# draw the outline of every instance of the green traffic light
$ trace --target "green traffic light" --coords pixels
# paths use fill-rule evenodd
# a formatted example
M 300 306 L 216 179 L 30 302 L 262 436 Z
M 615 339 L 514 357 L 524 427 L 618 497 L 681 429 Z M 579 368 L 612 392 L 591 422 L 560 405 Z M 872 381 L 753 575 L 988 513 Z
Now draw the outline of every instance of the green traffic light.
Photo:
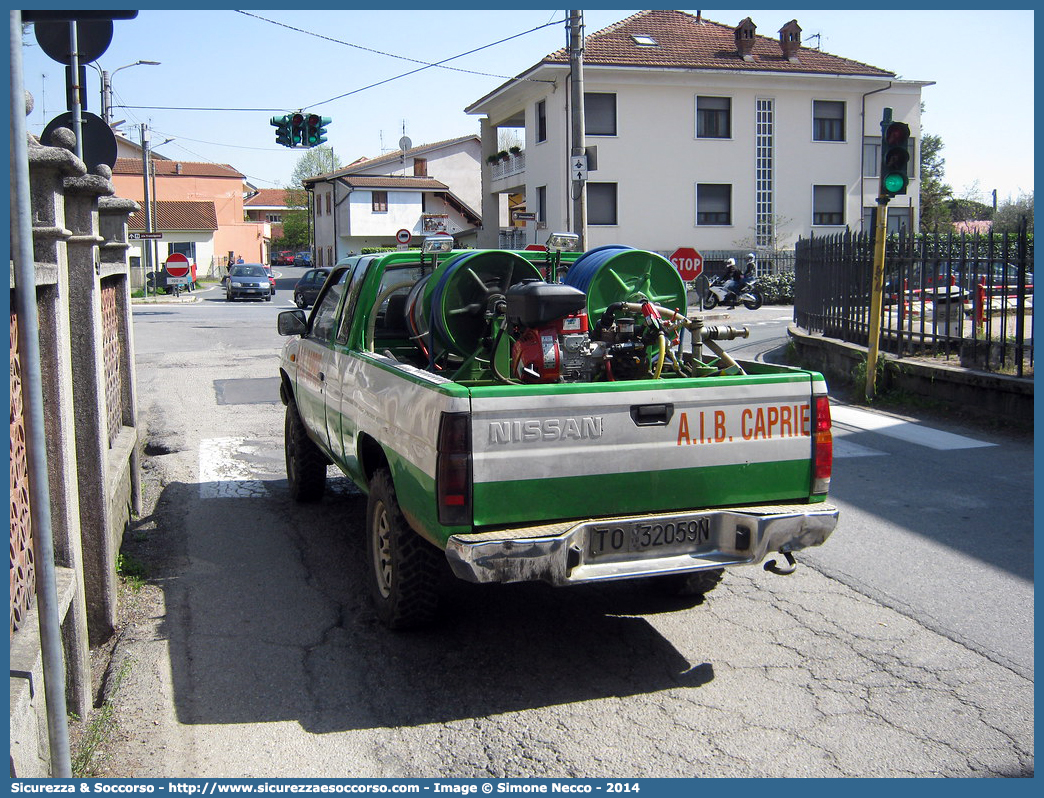
M 906 188 L 908 181 L 905 175 L 896 172 L 885 175 L 882 182 L 883 187 L 885 191 L 892 195 L 900 193 Z

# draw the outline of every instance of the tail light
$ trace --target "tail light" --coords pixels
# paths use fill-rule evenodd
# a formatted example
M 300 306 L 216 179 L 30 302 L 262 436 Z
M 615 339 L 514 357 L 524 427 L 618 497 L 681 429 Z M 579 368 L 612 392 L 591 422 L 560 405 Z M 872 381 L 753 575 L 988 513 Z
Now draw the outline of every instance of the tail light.
M 472 516 L 472 466 L 470 432 L 470 412 L 454 413 L 444 412 L 441 416 L 437 444 L 436 479 L 436 492 L 439 523 L 446 526 L 470 525 Z
M 828 395 L 814 396 L 812 427 L 812 475 L 811 494 L 826 494 L 829 489 L 832 467 L 832 444 L 831 421 Z

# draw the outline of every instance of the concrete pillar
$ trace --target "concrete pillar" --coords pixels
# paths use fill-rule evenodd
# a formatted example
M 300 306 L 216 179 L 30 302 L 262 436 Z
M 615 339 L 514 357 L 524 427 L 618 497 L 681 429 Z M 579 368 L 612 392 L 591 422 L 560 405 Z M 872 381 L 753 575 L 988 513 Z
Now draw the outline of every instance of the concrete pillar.
M 39 323 L 40 355 L 45 367 L 41 369 L 47 448 L 48 478 L 56 565 L 69 569 L 72 595 L 62 628 L 66 665 L 67 702 L 69 709 L 84 717 L 92 704 L 87 616 L 80 531 L 79 497 L 74 422 L 70 341 L 72 336 L 67 302 L 68 278 L 66 242 L 72 233 L 65 227 L 64 178 L 85 175 L 85 165 L 65 148 L 32 146 L 29 150 L 31 199 L 33 216 L 33 238 Z
M 137 432 L 136 383 L 134 357 L 132 311 L 130 298 L 131 282 L 127 254 L 130 246 L 127 240 L 127 227 L 129 216 L 139 209 L 138 204 L 131 200 L 113 197 L 101 197 L 99 201 L 99 231 L 105 240 L 100 248 L 101 278 L 108 280 L 118 279 L 117 307 L 120 326 L 119 335 L 124 342 L 120 367 L 123 416 L 122 421 L 123 426 L 133 431 L 134 439 L 130 465 L 131 469 L 131 493 L 132 511 L 139 516 L 142 510 L 140 474 L 141 456 Z
M 112 635 L 116 621 L 117 593 L 115 566 L 118 545 L 113 538 L 108 486 L 109 444 L 105 394 L 99 247 L 105 240 L 99 235 L 98 197 L 113 194 L 112 182 L 98 174 L 65 179 L 65 220 L 73 235 L 68 239 L 68 292 L 73 380 L 73 404 L 80 498 L 80 518 L 89 637 L 92 644 L 102 643 Z
M 498 151 L 497 128 L 493 126 L 488 118 L 482 118 L 480 122 L 481 152 L 480 164 L 481 168 L 481 205 L 482 227 L 477 236 L 477 246 L 481 249 L 497 249 L 499 239 L 501 202 L 499 195 L 491 191 L 491 166 L 486 159 Z

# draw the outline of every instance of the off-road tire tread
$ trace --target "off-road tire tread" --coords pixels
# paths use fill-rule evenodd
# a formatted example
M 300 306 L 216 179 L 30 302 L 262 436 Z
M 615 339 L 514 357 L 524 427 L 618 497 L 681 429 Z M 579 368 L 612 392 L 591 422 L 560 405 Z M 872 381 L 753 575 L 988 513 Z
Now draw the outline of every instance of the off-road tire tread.
M 325 492 L 328 461 L 324 454 L 307 435 L 304 425 L 300 418 L 295 402 L 291 400 L 286 406 L 286 418 L 284 432 L 285 442 L 286 467 L 291 498 L 297 503 L 314 503 L 320 501 Z M 292 443 L 294 452 L 296 469 L 291 467 L 289 447 Z
M 370 480 L 370 498 L 367 509 L 367 547 L 371 588 L 379 618 L 384 625 L 393 630 L 415 629 L 428 625 L 436 616 L 439 600 L 438 586 L 444 559 L 442 552 L 422 538 L 408 525 L 398 505 L 391 476 L 387 469 L 378 469 Z M 391 594 L 387 599 L 381 595 L 377 585 L 372 540 L 376 500 L 384 501 L 392 533 L 393 567 Z

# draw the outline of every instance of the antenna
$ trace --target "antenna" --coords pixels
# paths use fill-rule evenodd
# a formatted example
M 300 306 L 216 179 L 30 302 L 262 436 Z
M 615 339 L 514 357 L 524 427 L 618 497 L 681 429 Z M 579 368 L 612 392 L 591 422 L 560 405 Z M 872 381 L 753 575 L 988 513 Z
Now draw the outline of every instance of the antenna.
M 813 34 L 806 37 L 810 40 L 814 38 L 817 40 L 816 49 L 819 50 L 821 49 L 821 34 L 817 33 L 818 34 Z

